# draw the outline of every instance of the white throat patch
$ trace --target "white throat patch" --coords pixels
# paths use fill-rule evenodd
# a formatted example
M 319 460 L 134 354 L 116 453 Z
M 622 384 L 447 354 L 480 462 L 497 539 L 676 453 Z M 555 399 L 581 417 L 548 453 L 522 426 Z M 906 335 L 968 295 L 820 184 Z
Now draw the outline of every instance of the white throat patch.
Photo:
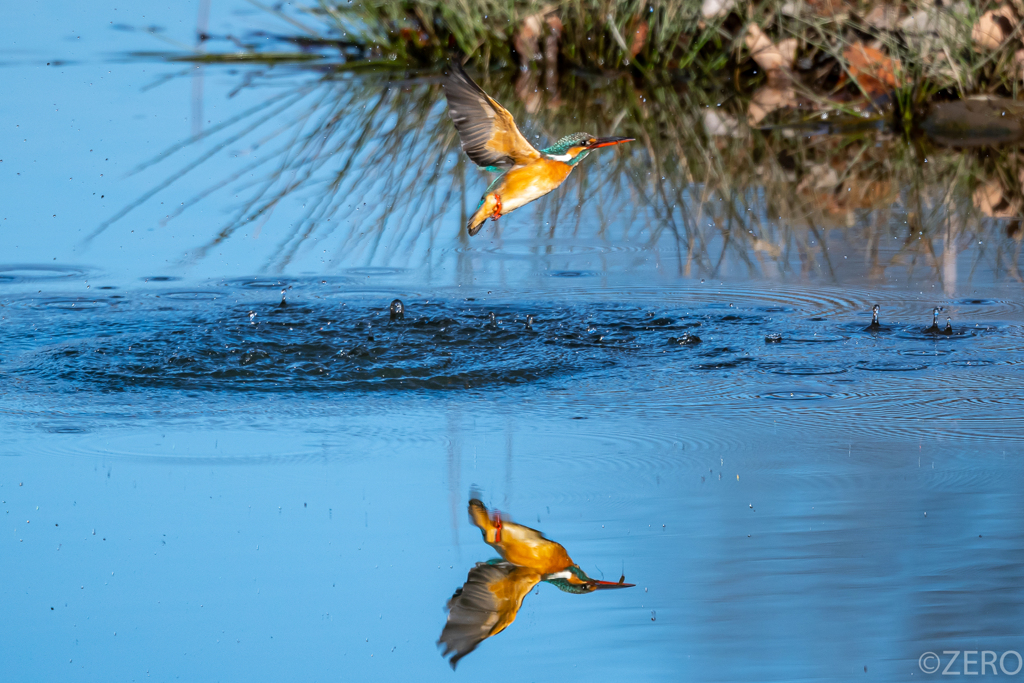
M 572 574 L 569 570 L 565 570 L 548 575 L 547 579 L 569 579 Z

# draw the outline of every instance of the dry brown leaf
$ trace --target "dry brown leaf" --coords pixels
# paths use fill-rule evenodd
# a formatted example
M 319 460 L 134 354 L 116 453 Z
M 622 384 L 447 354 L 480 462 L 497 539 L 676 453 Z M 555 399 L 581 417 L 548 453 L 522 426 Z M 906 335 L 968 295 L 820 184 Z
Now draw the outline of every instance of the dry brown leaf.
M 400 38 L 405 41 L 414 43 L 419 47 L 425 47 L 429 42 L 430 36 L 423 31 L 410 28 L 402 28 L 399 32 Z
M 876 97 L 889 92 L 897 86 L 895 72 L 900 62 L 893 60 L 877 49 L 867 46 L 859 41 L 845 49 L 843 55 L 848 65 L 849 74 L 869 96 Z M 846 81 L 846 75 L 845 71 L 840 79 L 840 84 Z
M 542 17 L 538 15 L 530 15 L 523 20 L 513 38 L 513 45 L 519 57 L 521 65 L 525 67 L 527 63 L 541 58 L 539 43 L 538 39 L 541 31 Z
M 634 30 L 629 50 L 632 57 L 636 57 L 643 48 L 646 43 L 649 30 L 649 23 L 645 20 L 640 22 Z
M 795 38 L 790 38 L 780 41 L 777 45 L 777 49 L 782 57 L 787 68 L 791 68 L 795 62 L 798 45 L 798 40 Z
M 754 61 L 770 75 L 792 67 L 796 55 L 797 41 L 793 39 L 783 40 L 779 45 L 775 45 L 767 35 L 754 23 L 748 25 L 744 42 Z
M 833 191 L 839 182 L 839 177 L 837 171 L 827 164 L 812 164 L 806 169 L 806 173 L 796 189 L 797 193 L 804 193 L 809 190 L 816 191 Z
M 780 7 L 781 14 L 794 18 L 799 18 L 802 13 L 802 7 L 803 3 L 798 0 L 789 0 Z
M 792 87 L 780 87 L 771 84 L 767 84 L 759 89 L 753 96 L 750 103 L 747 116 L 748 122 L 751 126 L 756 126 L 769 114 L 779 109 L 796 106 L 797 102 L 795 92 Z
M 973 26 L 971 35 L 973 42 L 983 49 L 995 50 L 999 48 L 1012 32 L 1017 20 L 1012 8 L 1004 5 L 994 10 L 990 10 L 984 13 Z
M 555 15 L 548 15 L 545 20 L 548 29 L 544 45 L 545 75 L 545 88 L 551 91 L 556 89 L 559 44 L 563 29 L 563 25 L 559 17 Z
M 823 18 L 828 18 L 841 25 L 848 20 L 851 8 L 851 4 L 845 0 L 806 0 L 806 4 L 811 11 L 816 15 Z
M 1019 202 L 1007 199 L 1002 186 L 998 179 L 993 178 L 977 188 L 973 194 L 973 203 L 984 215 L 996 218 L 1011 218 L 1020 214 Z
M 871 209 L 891 205 L 895 198 L 890 181 L 864 179 L 855 177 L 847 180 L 843 185 L 847 188 L 846 197 L 841 196 L 845 193 L 840 192 L 840 203 L 849 209 Z
M 715 109 L 705 109 L 703 116 L 704 128 L 708 136 L 715 137 L 727 136 L 728 137 L 741 137 L 743 134 L 739 127 L 739 123 L 736 118 L 726 113 L 721 113 Z
M 561 35 L 563 26 L 558 16 L 552 13 L 553 6 L 547 6 L 539 12 L 528 16 L 523 20 L 513 38 L 513 46 L 519 56 L 521 66 L 526 67 L 529 62 L 540 60 L 542 56 L 540 41 L 540 37 L 546 34 L 545 44 L 550 43 L 553 36 L 556 45 Z
M 704 19 L 709 19 L 725 15 L 735 6 L 735 0 L 704 0 L 702 4 L 701 14 Z
M 527 113 L 534 114 L 540 111 L 543 101 L 543 96 L 539 87 L 539 76 L 536 70 L 520 69 L 514 85 L 514 91 L 518 100 L 524 103 Z
M 891 31 L 895 29 L 899 18 L 900 9 L 899 5 L 881 4 L 876 6 L 865 16 L 863 20 L 866 25 L 881 30 Z

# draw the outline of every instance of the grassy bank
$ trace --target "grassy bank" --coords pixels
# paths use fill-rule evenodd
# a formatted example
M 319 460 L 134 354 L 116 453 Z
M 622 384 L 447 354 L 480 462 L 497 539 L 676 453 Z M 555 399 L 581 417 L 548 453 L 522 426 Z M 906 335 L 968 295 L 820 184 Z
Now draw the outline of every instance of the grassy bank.
M 533 0 L 424 0 L 360 0 L 340 4 L 324 1 L 303 11 L 307 45 L 360 46 L 365 59 L 381 60 L 399 66 L 433 67 L 454 53 L 475 62 L 479 68 L 572 69 L 603 72 L 628 70 L 646 79 L 727 80 L 739 91 L 753 89 L 766 81 L 790 83 L 809 97 L 841 102 L 883 102 L 907 109 L 935 96 L 954 98 L 986 93 L 1016 96 L 1024 52 L 1022 25 L 1024 4 L 904 2 L 885 4 L 872 0 L 771 0 L 742 4 L 732 0 L 569 0 L 552 4 Z

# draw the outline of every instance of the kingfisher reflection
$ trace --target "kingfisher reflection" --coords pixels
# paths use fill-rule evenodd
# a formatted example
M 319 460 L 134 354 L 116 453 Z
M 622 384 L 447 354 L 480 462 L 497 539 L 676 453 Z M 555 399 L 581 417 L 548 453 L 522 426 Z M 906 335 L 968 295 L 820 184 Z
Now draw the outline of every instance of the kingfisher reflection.
M 617 583 L 592 579 L 571 559 L 562 545 L 546 538 L 537 530 L 505 520 L 496 510 L 491 515 L 481 501 L 472 498 L 469 503 L 470 520 L 481 530 L 485 542 L 497 551 L 502 558 L 478 563 L 470 571 L 466 582 L 447 603 L 449 614 L 437 645 L 443 646 L 443 656 L 451 655 L 450 664 L 454 670 L 460 659 L 471 652 L 484 640 L 501 632 L 514 621 L 526 595 L 541 581 L 547 582 L 568 593 L 586 593 L 604 589 L 633 587 L 621 577 Z

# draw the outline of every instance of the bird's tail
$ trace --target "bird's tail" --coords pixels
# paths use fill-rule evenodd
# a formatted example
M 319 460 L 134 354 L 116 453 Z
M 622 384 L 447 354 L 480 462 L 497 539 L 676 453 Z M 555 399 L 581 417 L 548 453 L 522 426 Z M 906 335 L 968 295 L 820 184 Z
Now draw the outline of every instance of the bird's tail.
M 477 234 L 486 220 L 494 215 L 495 208 L 498 206 L 496 198 L 493 194 L 488 194 L 483 198 L 479 207 L 467 224 L 467 230 L 470 236 Z
M 491 544 L 499 542 L 500 525 L 500 519 L 496 514 L 494 519 L 491 518 L 485 505 L 480 500 L 473 498 L 469 503 L 469 513 L 472 523 L 476 526 L 481 529 L 486 543 Z

